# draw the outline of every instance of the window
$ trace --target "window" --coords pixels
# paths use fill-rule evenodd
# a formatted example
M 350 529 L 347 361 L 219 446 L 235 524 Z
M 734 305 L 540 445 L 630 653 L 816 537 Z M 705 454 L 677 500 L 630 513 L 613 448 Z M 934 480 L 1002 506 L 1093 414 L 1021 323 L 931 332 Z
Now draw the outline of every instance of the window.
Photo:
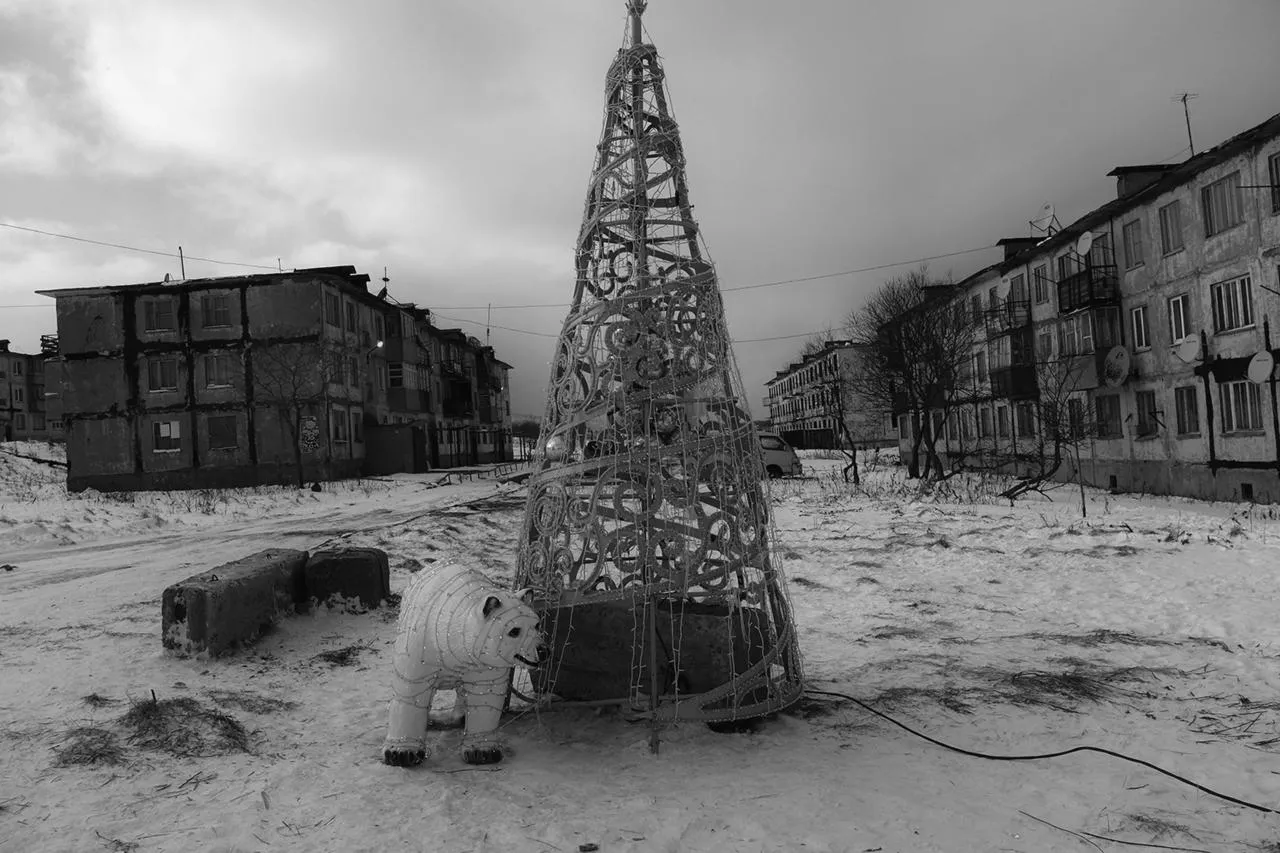
M 1059 327 L 1059 351 L 1062 356 L 1072 356 L 1086 354 L 1093 352 L 1093 341 L 1091 317 L 1087 313 L 1070 317 L 1062 321 Z
M 1198 408 L 1198 399 L 1195 386 L 1181 386 L 1175 388 L 1176 430 L 1178 435 L 1198 435 L 1200 431 Z
M 23 362 L 19 360 L 14 360 L 12 367 L 12 372 L 15 377 L 24 375 L 24 366 Z
M 381 342 L 385 340 L 384 327 L 384 321 L 382 315 L 375 315 L 374 320 L 374 327 L 376 342 Z
M 233 449 L 238 446 L 237 427 L 237 419 L 235 415 L 220 415 L 216 416 L 210 415 L 207 420 L 209 449 L 213 450 L 222 449 Z
M 979 352 L 974 355 L 975 365 L 975 374 L 978 382 L 985 382 L 987 378 L 986 352 Z
M 1142 225 L 1141 220 L 1135 220 L 1125 224 L 1122 228 L 1122 236 L 1126 269 L 1136 268 L 1144 263 L 1143 252 Z
M 992 433 L 992 414 L 990 408 L 986 406 L 979 407 L 979 438 L 986 438 L 990 437 Z
M 998 434 L 1001 437 L 1009 437 L 1009 412 L 1007 406 L 1001 405 L 996 408 L 996 419 Z
M 1111 394 L 1097 396 L 1096 400 L 1097 420 L 1097 430 L 1100 438 L 1113 438 L 1121 435 L 1121 414 L 1120 399 L 1118 395 Z M 1071 416 L 1073 433 L 1079 435 L 1079 430 L 1074 413 Z M 1079 405 L 1080 401 L 1074 398 L 1068 402 Z M 1081 425 L 1083 418 L 1083 413 L 1081 409 L 1080 416 Z
M 33 431 L 44 431 L 46 427 L 46 422 L 44 414 L 33 414 L 31 427 Z
M 340 297 L 336 294 L 324 292 L 325 319 L 326 323 L 339 328 L 341 324 L 341 302 Z
M 233 357 L 229 354 L 213 354 L 204 356 L 205 382 L 205 388 L 212 388 L 231 387 L 233 383 Z
M 1118 307 L 1101 307 L 1095 309 L 1091 312 L 1092 326 L 1092 347 L 1098 351 L 1104 351 L 1109 348 L 1123 343 L 1121 332 L 1122 321 Z
M 1176 200 L 1159 208 L 1159 215 L 1161 235 L 1161 249 L 1163 255 L 1169 255 L 1181 251 L 1184 247 L 1181 212 L 1181 200 Z
M 1046 330 L 1039 333 L 1036 352 L 1037 359 L 1041 361 L 1048 361 L 1053 359 L 1053 335 L 1052 331 Z
M 21 430 L 26 430 L 26 421 L 24 413 L 19 412 L 14 414 L 14 424 L 16 429 Z
M 1032 402 L 1021 402 L 1015 405 L 1016 427 L 1018 436 L 1023 437 L 1034 436 L 1035 432 L 1034 410 Z
M 962 439 L 968 441 L 973 440 L 974 429 L 972 412 L 965 410 L 962 414 L 960 420 L 960 427 Z
M 357 331 L 357 309 L 355 303 L 345 302 L 346 312 L 346 327 L 348 331 L 353 333 Z
M 50 430 L 59 431 L 64 429 L 64 425 L 63 421 L 59 420 L 53 420 L 49 422 L 49 426 Z
M 1239 172 L 1235 172 L 1203 188 L 1201 192 L 1201 198 L 1206 237 L 1212 236 L 1243 222 L 1243 216 L 1239 190 L 1240 184 Z
M 175 452 L 181 449 L 180 432 L 180 421 L 158 421 L 153 423 L 153 451 L 158 452 Z
M 228 295 L 219 295 L 207 294 L 201 296 L 202 328 L 219 327 L 226 327 L 231 325 L 230 316 L 230 301 Z
M 1067 402 L 1067 407 L 1069 436 L 1078 438 L 1084 435 L 1084 407 L 1081 398 L 1070 398 Z M 1117 418 L 1118 416 L 1118 400 L 1117 402 Z
M 403 363 L 396 362 L 388 365 L 389 377 L 389 384 L 391 388 L 399 388 L 404 387 L 404 367 Z
M 13 403 L 24 403 L 24 389 L 20 387 L 12 387 L 11 395 Z
M 342 409 L 335 408 L 331 410 L 330 420 L 332 431 L 332 438 L 335 443 L 345 444 L 348 440 L 348 413 Z
M 898 417 L 899 431 L 899 437 L 905 439 L 910 438 L 910 428 L 909 417 L 905 414 Z M 766 438 L 761 438 L 761 445 L 766 449 L 781 449 L 779 448 L 770 448 L 765 444 Z
M 975 294 L 970 300 L 971 313 L 972 317 L 972 322 L 977 323 L 982 321 L 982 315 L 981 298 Z
M 1189 307 L 1187 294 L 1181 294 L 1168 300 L 1171 342 L 1175 344 L 1180 342 L 1191 334 L 1189 326 Z
M 1135 350 L 1144 350 L 1150 347 L 1147 322 L 1147 309 L 1145 305 L 1131 309 L 1131 325 L 1133 346 Z
M 359 366 L 357 357 L 348 357 L 346 364 L 346 384 L 350 386 L 356 386 L 359 382 Z
M 1049 287 L 1048 266 L 1043 264 L 1033 268 L 1034 296 L 1034 300 L 1036 304 L 1042 304 L 1048 302 L 1049 298 Z
M 1240 278 L 1212 285 L 1210 289 L 1215 333 L 1249 327 L 1254 324 L 1251 279 L 1248 275 Z
M 1259 386 L 1247 380 L 1224 383 L 1220 386 L 1223 415 L 1223 433 L 1263 430 L 1262 413 Z
M 1272 214 L 1280 214 L 1280 152 L 1270 155 L 1268 162 L 1268 171 L 1270 188 L 1271 210 Z
M 158 298 L 144 300 L 144 331 L 170 331 L 176 329 L 174 306 L 171 298 Z
M 361 410 L 353 410 L 350 412 L 351 424 L 351 432 L 352 440 L 356 443 L 363 443 L 362 428 L 362 423 L 363 415 Z
M 1157 415 L 1155 394 L 1154 390 L 1140 390 L 1135 393 L 1135 403 L 1137 419 L 1137 436 L 1143 436 L 1155 435 L 1157 429 Z
M 1025 274 L 1019 274 L 1011 277 L 1010 282 L 1010 288 L 1009 301 L 1018 302 L 1026 301 L 1027 297 L 1025 278 Z
M 178 386 L 177 358 L 163 358 L 161 359 L 149 359 L 148 364 L 148 391 L 169 391 L 176 390 Z

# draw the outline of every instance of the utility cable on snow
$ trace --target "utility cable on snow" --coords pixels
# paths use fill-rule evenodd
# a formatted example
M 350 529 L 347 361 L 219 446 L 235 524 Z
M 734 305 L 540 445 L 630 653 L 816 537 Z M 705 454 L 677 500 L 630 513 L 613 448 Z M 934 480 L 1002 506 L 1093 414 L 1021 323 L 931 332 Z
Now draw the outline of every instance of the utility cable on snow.
M 1059 751 L 1047 753 L 1018 755 L 996 755 L 965 749 L 948 744 L 914 729 L 852 696 L 840 692 L 806 689 L 805 693 L 810 695 L 838 697 L 844 699 L 922 739 L 945 749 L 972 757 L 998 761 L 1029 761 L 1056 758 L 1079 752 L 1095 752 L 1143 766 L 1195 788 L 1203 792 L 1226 801 L 1265 813 L 1280 814 L 1280 810 L 1270 808 L 1237 798 L 1214 790 L 1146 761 L 1104 748 L 1091 746 L 1079 746 Z

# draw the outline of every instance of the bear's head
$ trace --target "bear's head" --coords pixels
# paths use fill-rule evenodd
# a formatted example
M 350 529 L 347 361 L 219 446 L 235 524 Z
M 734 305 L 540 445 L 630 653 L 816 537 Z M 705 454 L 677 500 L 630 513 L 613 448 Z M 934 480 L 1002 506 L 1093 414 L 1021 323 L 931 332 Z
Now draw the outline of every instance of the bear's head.
M 480 628 L 473 651 L 478 661 L 486 666 L 505 667 L 520 665 L 535 668 L 547 659 L 547 650 L 542 636 L 537 627 L 539 619 L 529 602 L 529 592 L 517 593 L 496 592 L 487 596 L 481 605 Z

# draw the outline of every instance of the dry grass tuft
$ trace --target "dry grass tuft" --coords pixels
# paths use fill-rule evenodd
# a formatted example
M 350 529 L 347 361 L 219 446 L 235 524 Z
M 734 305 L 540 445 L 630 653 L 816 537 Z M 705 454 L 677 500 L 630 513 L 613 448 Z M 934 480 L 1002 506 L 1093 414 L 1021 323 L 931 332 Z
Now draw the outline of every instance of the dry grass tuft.
M 90 707 L 99 708 L 114 704 L 119 701 L 105 696 L 95 692 L 82 697 L 82 702 Z
M 67 744 L 55 750 L 54 766 L 60 767 L 98 765 L 120 765 L 124 763 L 124 752 L 115 733 L 105 729 L 93 727 L 78 727 L 67 732 Z
M 291 701 L 262 696 L 246 691 L 211 690 L 207 693 L 213 701 L 221 707 L 229 707 L 256 714 L 265 714 L 276 713 L 297 707 L 298 703 Z
M 970 700 L 978 696 L 982 691 L 970 688 L 963 690 L 951 685 L 938 688 L 907 686 L 889 688 L 868 701 L 870 705 L 877 706 L 899 707 L 909 704 L 915 705 L 924 700 L 930 701 L 959 714 L 973 714 L 974 704 Z
M 806 588 L 815 589 L 831 589 L 827 585 L 809 579 L 802 576 L 793 576 L 790 580 L 794 585 Z
M 150 699 L 134 702 L 129 710 L 119 718 L 119 723 L 129 734 L 128 741 L 142 748 L 167 753 L 179 757 L 206 757 L 241 752 L 250 753 L 249 734 L 240 722 L 225 712 L 204 706 L 191 697 L 157 700 L 154 696 Z
M 354 644 L 342 648 L 325 651 L 313 656 L 311 660 L 326 663 L 332 666 L 352 666 L 359 662 L 360 653 L 373 651 L 372 646 L 367 644 Z
M 1171 835 L 1182 835 L 1198 841 L 1198 837 L 1191 832 L 1188 825 L 1178 823 L 1162 818 L 1144 814 L 1130 813 L 1125 816 L 1124 828 L 1150 833 L 1154 841 Z
M 1005 675 L 997 681 L 997 690 L 1004 700 L 1018 706 L 1043 706 L 1070 713 L 1077 713 L 1079 705 L 1085 702 L 1097 703 L 1123 695 L 1134 696 L 1138 692 L 1120 685 L 1145 680 L 1157 674 L 1174 674 L 1176 670 L 1135 667 L 1108 669 L 1080 661 L 1073 661 L 1069 670 L 1055 672 L 1035 670 L 1029 670 Z
M 1115 644 L 1138 646 L 1153 646 L 1172 645 L 1169 641 L 1148 637 L 1143 637 L 1129 632 L 1104 629 L 1097 629 L 1083 634 L 1049 634 L 1037 632 L 1025 635 L 1032 638 L 1052 640 L 1059 643 L 1087 647 Z
M 869 635 L 874 639 L 917 639 L 923 637 L 923 632 L 915 628 L 888 626 L 877 630 Z
M 108 838 L 95 830 L 95 834 L 101 841 L 105 849 L 113 852 L 111 853 L 132 853 L 140 848 L 139 842 L 130 842 L 119 839 Z

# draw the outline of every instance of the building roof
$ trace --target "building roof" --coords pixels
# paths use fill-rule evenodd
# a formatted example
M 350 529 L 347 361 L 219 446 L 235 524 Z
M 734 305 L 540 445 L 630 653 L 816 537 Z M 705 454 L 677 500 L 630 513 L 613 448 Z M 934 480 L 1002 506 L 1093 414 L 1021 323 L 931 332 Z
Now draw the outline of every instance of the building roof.
M 1071 243 L 1085 231 L 1144 204 L 1150 199 L 1191 181 L 1199 174 L 1275 137 L 1280 135 L 1280 113 L 1259 124 L 1242 132 L 1218 145 L 1167 169 L 1164 175 L 1149 185 L 1122 198 L 1116 198 L 1085 214 L 1027 251 L 1013 257 L 1001 264 L 1002 272 L 1026 262 L 1028 254 L 1049 252 Z M 1132 167 L 1117 167 L 1111 174 L 1120 174 L 1124 171 L 1154 170 L 1155 166 L 1136 166 Z
M 1107 173 L 1107 176 L 1121 176 L 1134 173 L 1161 172 L 1172 170 L 1178 166 L 1178 164 L 1149 164 L 1145 165 L 1117 166 Z
M 122 292 L 137 290 L 175 289 L 182 288 L 191 289 L 234 286 L 242 283 L 247 284 L 266 283 L 283 278 L 298 276 L 319 276 L 342 279 L 362 290 L 367 290 L 369 275 L 357 273 L 353 265 L 308 268 L 234 276 L 165 280 L 155 282 L 37 290 L 37 294 L 54 298 Z

